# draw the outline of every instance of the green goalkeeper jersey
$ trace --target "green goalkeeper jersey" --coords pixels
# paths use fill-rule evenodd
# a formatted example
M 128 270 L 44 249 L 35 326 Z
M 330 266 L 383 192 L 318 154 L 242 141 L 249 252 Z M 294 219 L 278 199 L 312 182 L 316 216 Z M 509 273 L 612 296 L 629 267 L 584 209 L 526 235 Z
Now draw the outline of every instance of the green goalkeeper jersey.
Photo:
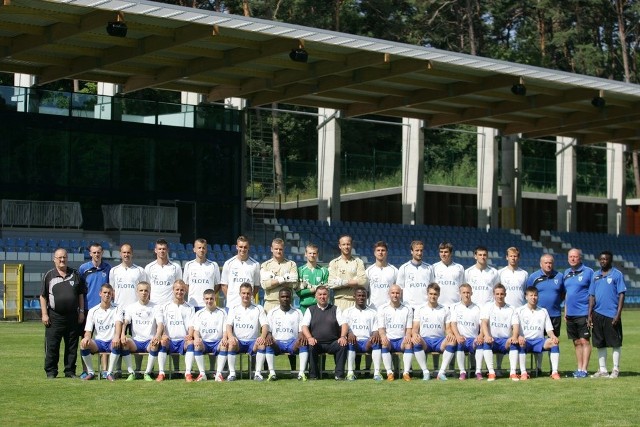
M 306 263 L 298 268 L 298 276 L 301 286 L 305 284 L 305 283 L 314 287 L 323 284 L 327 284 L 329 272 L 327 268 L 322 266 L 317 265 L 316 268 L 310 268 Z M 296 292 L 300 300 L 300 307 L 303 312 L 305 311 L 307 307 L 311 306 L 317 303 L 314 292 L 308 288 L 298 289 Z

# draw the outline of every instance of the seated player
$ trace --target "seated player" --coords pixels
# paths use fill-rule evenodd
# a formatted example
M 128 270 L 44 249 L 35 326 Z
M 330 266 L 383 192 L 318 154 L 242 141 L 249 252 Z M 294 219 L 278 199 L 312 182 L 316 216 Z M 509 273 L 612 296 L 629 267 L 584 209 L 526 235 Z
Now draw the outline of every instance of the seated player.
M 122 356 L 126 363 L 129 374 L 127 381 L 135 380 L 135 372 L 134 374 L 130 353 L 140 353 L 147 352 L 149 353 L 146 370 L 143 377 L 145 381 L 152 381 L 150 374 L 153 368 L 154 361 L 158 355 L 161 337 L 160 335 L 156 336 L 157 329 L 156 316 L 156 305 L 150 301 L 150 291 L 151 287 L 149 283 L 145 281 L 141 281 L 136 286 L 136 292 L 138 301 L 125 307 L 121 318 L 117 322 L 120 335 L 120 340 L 122 347 Z M 131 338 L 126 337 L 126 330 L 129 325 L 131 330 Z
M 196 312 L 192 318 L 189 327 L 189 334 L 194 336 L 194 356 L 199 373 L 195 381 L 199 382 L 207 380 L 205 371 L 204 354 L 210 354 L 217 357 L 216 364 L 216 372 L 214 377 L 216 381 L 223 381 L 222 371 L 226 362 L 227 356 L 226 347 L 227 343 L 224 337 L 226 315 L 226 311 L 216 306 L 216 297 L 214 289 L 206 289 L 203 293 L 204 308 Z M 190 371 L 185 371 L 185 378 L 187 382 L 194 381 Z
M 87 368 L 87 374 L 83 380 L 91 380 L 95 378 L 91 354 L 99 353 L 110 352 L 106 377 L 110 382 L 115 380 L 113 373 L 114 366 L 119 356 L 121 346 L 119 337 L 116 333 L 116 322 L 119 315 L 119 311 L 115 306 L 111 304 L 113 292 L 113 288 L 108 284 L 103 284 L 100 289 L 100 303 L 89 310 L 84 332 L 84 336 L 80 343 L 81 353 L 82 358 Z M 92 335 L 95 327 L 95 335 L 93 340 Z
M 269 371 L 268 381 L 273 381 L 278 380 L 275 371 L 275 355 L 286 353 L 299 355 L 299 365 L 298 380 L 302 381 L 306 381 L 305 369 L 307 365 L 309 353 L 308 352 L 307 340 L 302 333 L 302 320 L 303 316 L 300 310 L 291 306 L 292 292 L 291 288 L 283 288 L 278 292 L 279 302 L 279 307 L 272 309 L 267 316 L 269 327 L 271 332 L 267 337 L 266 358 Z
M 356 357 L 356 353 L 371 353 L 374 367 L 374 374 L 373 379 L 376 381 L 381 381 L 382 377 L 380 373 L 381 355 L 380 337 L 378 332 L 377 313 L 375 309 L 366 305 L 368 294 L 366 288 L 359 286 L 354 289 L 355 306 L 348 309 L 344 312 L 344 316 L 349 326 L 347 364 L 347 375 L 346 380 L 351 381 L 356 380 L 354 369 Z
M 465 283 L 460 286 L 460 293 L 461 301 L 453 305 L 451 309 L 451 330 L 455 337 L 457 344 L 456 355 L 456 359 L 460 373 L 459 380 L 467 380 L 467 375 L 465 364 L 465 351 L 470 355 L 475 354 L 476 370 L 476 380 L 483 380 L 481 370 L 483 354 L 482 350 L 483 338 L 480 328 L 480 307 L 471 301 L 471 297 L 473 293 L 471 286 Z
M 158 356 L 159 373 L 155 381 L 163 381 L 165 378 L 164 368 L 168 354 L 185 354 L 185 372 L 190 372 L 194 357 L 193 336 L 189 334 L 188 326 L 194 313 L 194 308 L 185 301 L 187 290 L 187 286 L 182 279 L 177 279 L 173 285 L 173 297 L 172 301 L 161 306 L 157 312 L 156 321 L 158 325 L 158 333 L 162 332 L 161 345 Z
M 528 303 L 521 307 L 518 312 L 520 326 L 519 347 L 519 359 L 521 371 L 521 380 L 528 380 L 529 376 L 526 370 L 526 353 L 532 353 L 539 354 L 544 350 L 550 350 L 550 357 L 552 373 L 551 378 L 555 380 L 559 380 L 560 376 L 558 372 L 559 358 L 559 340 L 554 333 L 554 329 L 547 310 L 537 306 L 538 300 L 538 291 L 536 287 L 531 286 L 526 288 L 525 297 Z M 544 338 L 545 330 L 549 338 Z
M 516 373 L 518 357 L 518 345 L 519 319 L 515 309 L 505 303 L 506 289 L 503 284 L 497 283 L 493 290 L 493 297 L 494 301 L 487 304 L 481 308 L 480 317 L 483 336 L 483 349 L 484 359 L 489 372 L 488 375 L 488 381 L 495 381 L 496 375 L 493 365 L 493 357 L 494 353 L 505 354 L 509 354 L 510 372 L 510 378 L 514 381 L 520 380 Z
M 448 308 L 438 303 L 438 299 L 440 294 L 440 286 L 436 283 L 430 283 L 427 288 L 427 304 L 420 306 L 415 310 L 412 333 L 412 342 L 414 345 L 414 354 L 417 361 L 423 372 L 423 380 L 429 380 L 431 377 L 427 365 L 426 356 L 425 352 L 436 352 L 444 354 L 442 364 L 437 376 L 439 380 L 447 381 L 445 373 L 447 367 L 453 358 L 456 351 L 457 343 L 450 327 L 451 320 L 450 316 L 450 312 Z
M 262 306 L 256 305 L 252 303 L 253 292 L 251 284 L 245 282 L 240 285 L 240 295 L 241 303 L 231 308 L 228 313 L 225 323 L 227 338 L 228 358 L 229 374 L 226 381 L 236 381 L 236 372 L 235 368 L 236 356 L 239 352 L 251 355 L 256 355 L 256 371 L 254 375 L 254 381 L 262 381 L 263 379 L 259 369 L 264 365 L 265 355 L 266 339 L 269 329 L 265 312 Z
M 389 302 L 382 305 L 378 310 L 377 319 L 382 350 L 382 358 L 384 366 L 387 372 L 387 381 L 394 381 L 394 377 L 391 352 L 403 352 L 403 380 L 407 381 L 411 381 L 410 371 L 413 354 L 412 334 L 413 318 L 413 309 L 402 303 L 402 288 L 396 284 L 392 284 L 389 289 Z

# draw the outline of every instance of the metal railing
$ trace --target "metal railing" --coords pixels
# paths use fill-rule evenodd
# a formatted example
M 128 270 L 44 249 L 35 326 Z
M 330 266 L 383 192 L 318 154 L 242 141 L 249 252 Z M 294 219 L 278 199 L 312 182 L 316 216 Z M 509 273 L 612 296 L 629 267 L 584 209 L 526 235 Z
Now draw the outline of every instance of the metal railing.
M 80 204 L 76 202 L 44 201 L 6 200 L 1 200 L 1 221 L 3 227 L 37 227 L 60 228 L 81 228 L 83 220 Z
M 178 209 L 174 207 L 131 205 L 120 204 L 118 205 L 103 205 L 102 208 L 105 230 L 113 229 L 120 230 L 153 231 L 164 231 L 177 232 L 178 228 Z

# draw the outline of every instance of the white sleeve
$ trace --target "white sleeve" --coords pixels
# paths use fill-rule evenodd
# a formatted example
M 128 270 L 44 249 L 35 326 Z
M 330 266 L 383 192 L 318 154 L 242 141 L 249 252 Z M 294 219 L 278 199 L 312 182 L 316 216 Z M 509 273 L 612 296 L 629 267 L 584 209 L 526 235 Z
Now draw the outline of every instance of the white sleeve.
M 307 326 L 307 328 L 310 324 L 311 318 L 311 312 L 308 307 L 307 310 L 306 309 L 302 318 L 301 326 Z

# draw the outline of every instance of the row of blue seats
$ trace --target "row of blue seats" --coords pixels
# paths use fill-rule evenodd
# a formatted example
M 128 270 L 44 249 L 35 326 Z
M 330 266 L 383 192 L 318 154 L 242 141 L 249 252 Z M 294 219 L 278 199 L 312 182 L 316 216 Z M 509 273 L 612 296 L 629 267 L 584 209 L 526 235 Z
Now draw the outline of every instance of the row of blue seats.
M 13 250 L 6 249 L 5 251 L 25 252 L 50 252 L 58 248 L 62 248 L 76 252 L 84 250 L 93 242 L 88 240 L 64 239 L 47 239 L 43 238 L 37 239 L 31 238 L 9 237 L 0 238 L 0 247 L 6 248 L 17 249 Z M 109 242 L 105 241 L 100 242 L 104 249 L 111 250 L 111 246 Z

